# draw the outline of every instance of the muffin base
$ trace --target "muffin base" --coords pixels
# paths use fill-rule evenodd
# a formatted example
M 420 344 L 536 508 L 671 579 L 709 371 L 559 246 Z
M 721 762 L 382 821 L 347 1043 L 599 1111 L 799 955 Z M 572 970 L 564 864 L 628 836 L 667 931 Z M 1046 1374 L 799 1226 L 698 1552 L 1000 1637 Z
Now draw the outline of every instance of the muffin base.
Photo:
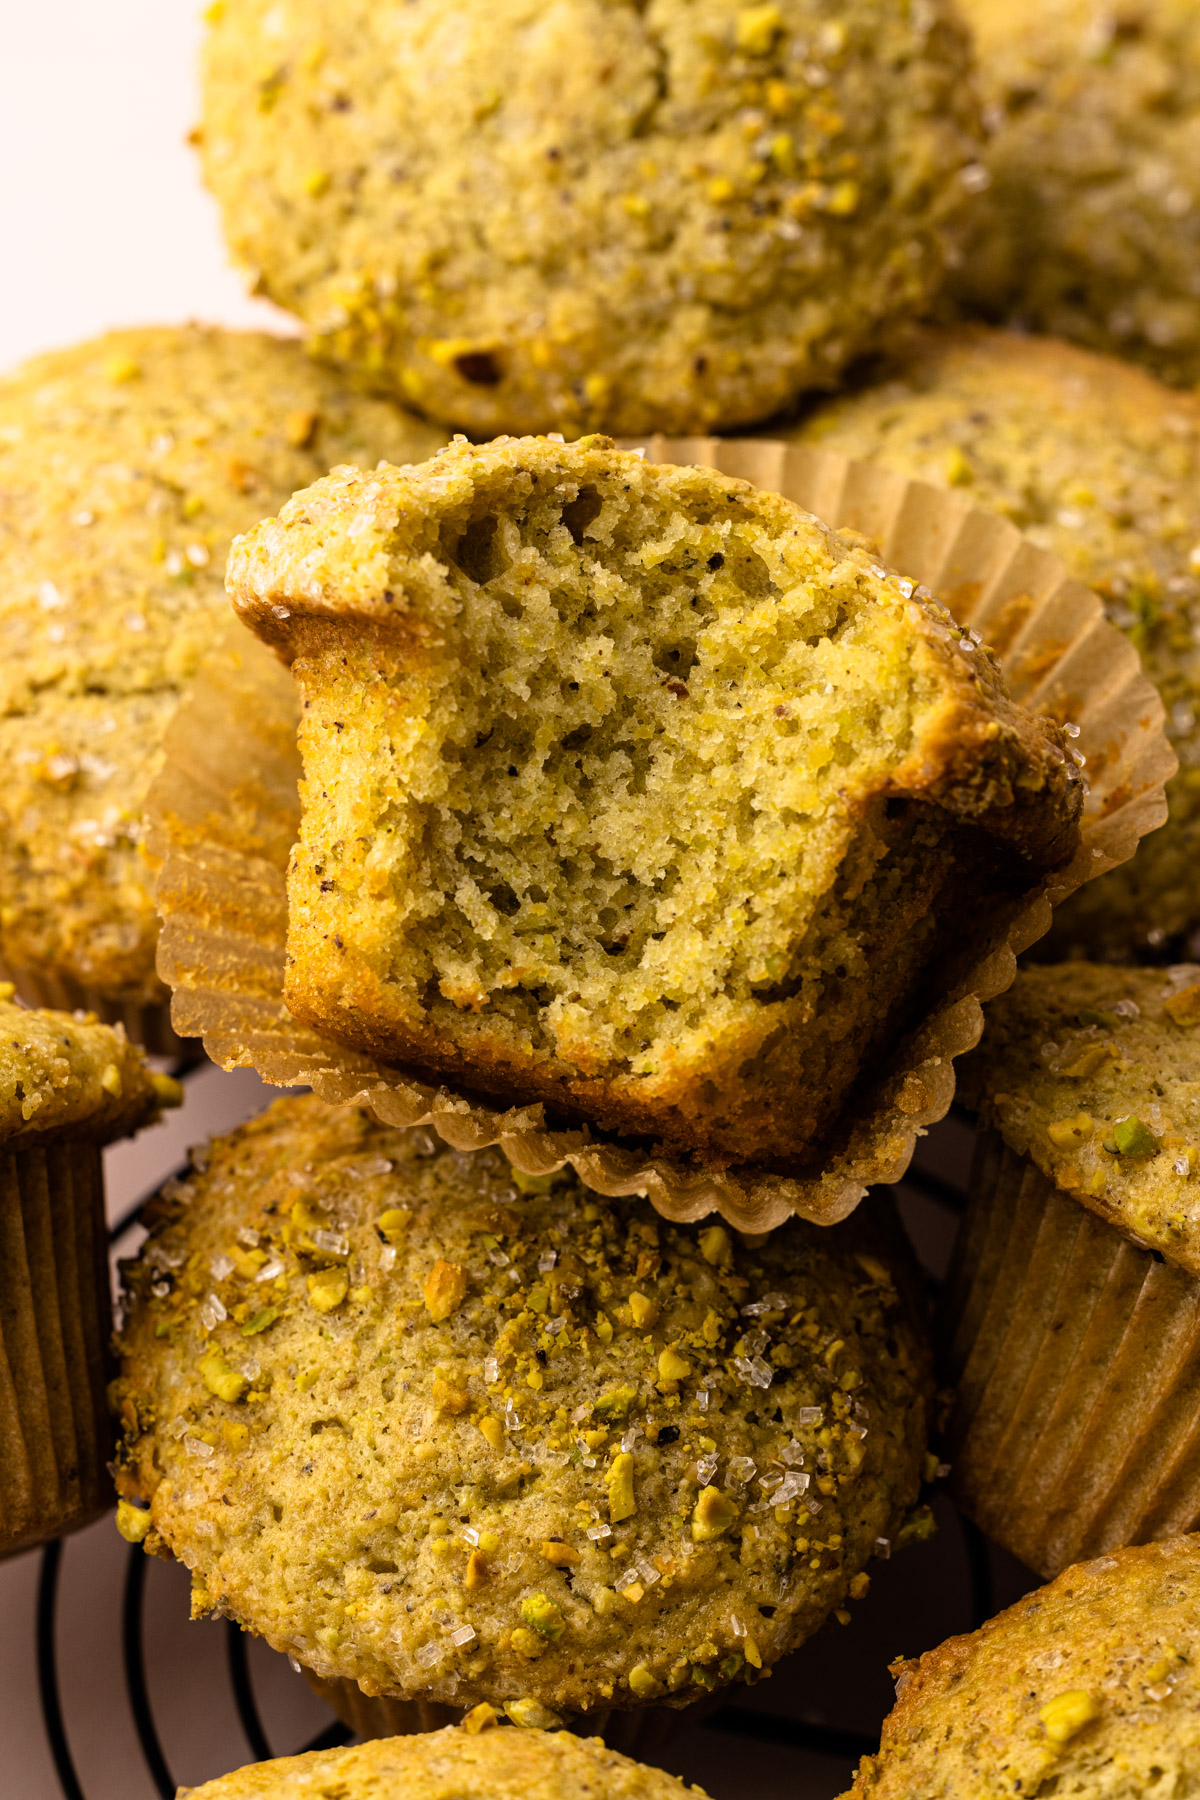
M 1009 1149 L 995 1133 L 981 1140 L 972 1177 L 970 1207 L 946 1290 L 941 1336 L 945 1377 L 958 1387 L 947 1438 L 952 1487 L 959 1504 L 987 1534 L 1044 1577 L 1116 1547 L 1173 1536 L 1200 1526 L 1200 1282 L 1129 1241 L 1057 1188 L 1027 1158 Z
M 410 1700 L 365 1694 L 354 1682 L 344 1678 L 326 1679 L 305 1668 L 303 1672 L 311 1688 L 358 1737 L 366 1739 L 433 1731 L 460 1722 L 468 1710 L 419 1698 Z M 564 1720 L 565 1727 L 581 1737 L 601 1737 L 609 1748 L 644 1760 L 664 1747 L 685 1723 L 694 1723 L 709 1715 L 726 1696 L 708 1695 L 683 1707 L 648 1704 L 634 1709 L 598 1708 L 586 1714 L 573 1714 Z
M 203 1051 L 198 1041 L 179 1038 L 171 1023 L 169 994 L 165 989 L 161 1000 L 114 999 L 112 995 L 76 981 L 73 977 L 55 972 L 7 963 L 0 957 L 0 980 L 13 983 L 19 999 L 31 1008 L 94 1013 L 104 1024 L 123 1024 L 127 1037 L 149 1054 L 174 1060 L 203 1058 Z
M 64 1142 L 0 1152 L 0 1556 L 76 1529 L 98 1517 L 115 1502 L 106 1464 L 112 1453 L 112 1430 L 104 1395 L 110 1373 L 111 1306 L 104 1226 L 100 1147 L 85 1142 Z

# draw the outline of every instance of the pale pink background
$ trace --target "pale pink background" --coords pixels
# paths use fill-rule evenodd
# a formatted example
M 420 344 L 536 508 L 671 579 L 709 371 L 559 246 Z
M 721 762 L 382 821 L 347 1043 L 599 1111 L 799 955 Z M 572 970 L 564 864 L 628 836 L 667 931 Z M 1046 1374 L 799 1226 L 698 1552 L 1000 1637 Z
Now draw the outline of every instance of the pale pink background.
M 200 9 L 192 0 L 5 0 L 0 7 L 0 369 L 33 353 L 127 324 L 201 320 L 287 330 L 288 320 L 268 305 L 248 298 L 224 253 L 214 205 L 199 180 L 197 158 L 184 139 L 198 115 L 194 62 L 201 32 Z

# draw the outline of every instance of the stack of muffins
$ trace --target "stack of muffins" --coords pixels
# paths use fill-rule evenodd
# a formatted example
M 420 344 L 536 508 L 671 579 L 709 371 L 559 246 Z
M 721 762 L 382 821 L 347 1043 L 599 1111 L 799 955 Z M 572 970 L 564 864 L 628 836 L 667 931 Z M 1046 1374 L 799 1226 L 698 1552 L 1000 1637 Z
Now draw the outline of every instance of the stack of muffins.
M 73 1529 L 107 1505 L 111 1420 L 121 1534 L 191 1569 L 194 1614 L 222 1613 L 292 1657 L 368 1745 L 246 1769 L 200 1791 L 217 1795 L 682 1794 L 622 1751 L 652 1753 L 681 1714 L 749 1682 L 867 1591 L 869 1561 L 924 1533 L 935 1360 L 953 1390 L 946 1449 L 960 1505 L 1053 1584 L 975 1634 L 898 1668 L 899 1705 L 854 1785 L 933 1794 L 1186 1791 L 1200 1775 L 1191 1693 L 1200 1490 L 1192 1414 L 1200 1369 L 1200 966 L 1200 432 L 1200 249 L 1194 232 L 1197 26 L 1181 0 L 1097 8 L 876 0 L 632 5 L 218 0 L 208 11 L 201 155 L 238 259 L 307 328 L 308 345 L 192 327 L 128 332 L 38 359 L 0 384 L 1 965 L 0 1117 L 6 1257 L 0 1328 L 0 1551 Z M 746 428 L 947 490 L 1007 519 L 1091 587 L 1146 661 L 1179 759 L 1166 824 L 1129 863 L 1076 892 L 988 1022 L 962 1091 L 985 1120 L 967 1217 L 931 1344 L 919 1270 L 883 1193 L 840 1222 L 748 1233 L 589 1188 L 566 1153 L 527 1173 L 504 1150 L 525 1127 L 673 1161 L 695 1190 L 730 1167 L 776 1178 L 826 1168 L 890 1070 L 903 1096 L 906 1048 L 947 998 L 976 1007 L 970 972 L 1046 931 L 1045 888 L 1090 854 L 1074 727 L 1017 704 L 1007 676 L 1052 668 L 1074 647 L 1034 636 L 1006 666 L 871 545 L 716 467 L 656 463 L 614 436 Z M 145 810 L 195 673 L 231 656 L 231 627 L 271 648 L 295 675 L 302 773 L 280 1004 L 353 1067 L 438 1086 L 463 1120 L 511 1108 L 483 1149 L 301 1094 L 210 1146 L 146 1208 L 147 1242 L 125 1270 L 119 1371 L 110 1368 L 98 1147 L 179 1097 L 138 1051 L 172 1049 Z

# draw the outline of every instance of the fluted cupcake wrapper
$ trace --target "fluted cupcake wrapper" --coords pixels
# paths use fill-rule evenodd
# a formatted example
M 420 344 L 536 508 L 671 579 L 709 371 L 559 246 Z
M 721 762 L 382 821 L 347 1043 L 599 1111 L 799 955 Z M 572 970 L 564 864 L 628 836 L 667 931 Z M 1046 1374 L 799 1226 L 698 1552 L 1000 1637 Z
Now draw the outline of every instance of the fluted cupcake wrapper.
M 103 1211 L 101 1152 L 93 1143 L 68 1141 L 0 1151 L 0 1556 L 90 1523 L 112 1504 L 112 1484 L 106 1468 L 112 1441 L 104 1391 L 109 1374 L 111 1311 Z
M 1000 655 L 1012 697 L 1030 710 L 1076 723 L 1090 787 L 1079 848 L 1069 864 L 1025 893 L 992 897 L 971 945 L 947 953 L 925 994 L 925 1015 L 902 1040 L 877 1076 L 844 1108 L 822 1155 L 786 1176 L 747 1166 L 717 1170 L 658 1155 L 589 1129 L 552 1130 L 539 1104 L 505 1110 L 376 1061 L 295 1022 L 284 1004 L 288 858 L 299 828 L 297 703 L 292 676 L 256 638 L 236 624 L 205 664 L 166 732 L 163 767 L 146 800 L 147 846 L 158 865 L 159 975 L 172 988 L 175 1029 L 202 1038 L 208 1054 L 223 1067 L 252 1066 L 269 1084 L 309 1087 L 328 1103 L 365 1103 L 385 1124 L 430 1125 L 457 1150 L 498 1144 L 517 1169 L 536 1176 L 571 1163 L 585 1183 L 605 1196 L 644 1195 L 665 1217 L 688 1222 L 716 1210 L 741 1231 L 765 1232 L 793 1213 L 825 1225 L 847 1216 L 871 1185 L 900 1179 L 922 1131 L 946 1113 L 954 1094 L 954 1060 L 980 1039 L 983 1002 L 1011 985 L 1018 955 L 1047 931 L 1054 903 L 1132 855 L 1140 839 L 1167 817 L 1163 785 L 1178 765 L 1164 733 L 1162 703 L 1129 642 L 1107 621 L 1098 598 L 1000 517 L 972 509 L 962 497 L 832 453 L 760 440 L 654 439 L 641 446 L 653 461 L 711 466 L 784 495 L 832 525 L 866 534 L 890 567 L 926 586 Z
M 361 1738 L 375 1738 L 437 1730 L 460 1722 L 467 1709 L 417 1698 L 409 1700 L 365 1694 L 355 1683 L 346 1679 L 326 1679 L 307 1669 L 303 1670 L 311 1688 L 331 1707 L 335 1714 Z M 564 1725 L 581 1737 L 601 1737 L 610 1748 L 644 1760 L 663 1748 L 685 1724 L 697 1722 L 719 1706 L 724 1695 L 706 1695 L 678 1708 L 652 1703 L 629 1709 L 601 1708 L 564 1718 Z
M 175 1059 L 200 1055 L 199 1045 L 193 1040 L 189 1043 L 178 1036 L 172 1026 L 169 991 L 164 989 L 161 1000 L 114 999 L 111 995 L 62 974 L 17 964 L 0 957 L 0 982 L 12 982 L 21 1001 L 31 1008 L 94 1013 L 104 1024 L 122 1024 L 130 1041 L 141 1046 L 148 1054 Z
M 948 1435 L 954 1495 L 986 1533 L 1044 1577 L 1121 1545 L 1172 1536 L 1200 1526 L 1200 1283 L 1150 1250 L 1142 1249 L 1059 1190 L 1028 1160 L 988 1132 L 978 1148 L 967 1217 L 947 1286 L 943 1318 L 944 1374 L 958 1387 Z

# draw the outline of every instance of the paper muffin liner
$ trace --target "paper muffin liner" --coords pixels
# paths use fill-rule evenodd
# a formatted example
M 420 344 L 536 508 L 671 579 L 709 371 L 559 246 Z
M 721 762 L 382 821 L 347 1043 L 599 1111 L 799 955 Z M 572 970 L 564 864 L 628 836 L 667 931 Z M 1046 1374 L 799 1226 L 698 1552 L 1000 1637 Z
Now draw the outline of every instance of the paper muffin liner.
M 251 1065 L 268 1084 L 309 1086 L 327 1102 L 365 1104 L 389 1125 L 429 1124 L 460 1151 L 498 1143 L 518 1170 L 539 1175 L 571 1162 L 586 1185 L 607 1196 L 642 1194 L 672 1220 L 696 1220 L 715 1209 L 740 1230 L 760 1233 L 793 1214 L 825 1224 L 847 1216 L 871 1184 L 897 1181 L 908 1166 L 918 1134 L 946 1113 L 954 1092 L 953 1060 L 979 1041 L 983 1002 L 1011 984 L 1018 954 L 1048 930 L 1052 904 L 1132 855 L 1140 838 L 1167 817 L 1163 786 L 1177 764 L 1163 732 L 1163 706 L 1130 644 L 1105 618 L 1099 599 L 1001 518 L 971 509 L 960 497 L 835 454 L 761 440 L 655 439 L 643 446 L 653 461 L 706 464 L 785 494 L 832 525 L 870 536 L 886 563 L 930 589 L 999 652 L 1015 700 L 1078 726 L 1090 787 L 1081 844 L 1073 860 L 1040 887 L 993 910 L 987 936 L 958 967 L 941 969 L 926 1018 L 905 1036 L 882 1070 L 849 1103 L 820 1160 L 785 1176 L 744 1166 L 718 1171 L 646 1152 L 589 1129 L 554 1130 L 539 1105 L 508 1110 L 373 1060 L 297 1023 L 283 1006 L 287 859 L 299 827 L 297 703 L 291 674 L 249 632 L 236 623 L 201 670 L 165 736 L 165 763 L 147 798 L 148 846 L 158 863 L 159 975 L 173 991 L 172 1018 L 178 1034 L 202 1037 L 208 1056 L 226 1068 Z
M 986 1533 L 1047 1579 L 1070 1564 L 1123 1545 L 1170 1537 L 1200 1526 L 1200 1281 L 1140 1247 L 1057 1188 L 1031 1161 L 988 1132 L 981 1139 L 972 1176 L 970 1207 L 946 1290 L 943 1321 L 944 1375 L 958 1387 L 946 1448 L 955 1498 Z
M 69 1141 L 0 1151 L 0 1556 L 84 1526 L 107 1510 L 115 1500 L 106 1465 L 112 1453 L 112 1433 L 104 1395 L 110 1370 L 111 1308 L 104 1225 L 101 1153 L 96 1145 Z
M 304 1673 L 311 1688 L 359 1738 L 369 1739 L 437 1730 L 461 1721 L 466 1709 L 422 1699 L 407 1700 L 366 1694 L 350 1679 L 326 1679 L 305 1668 Z M 631 1709 L 600 1708 L 564 1717 L 564 1726 L 580 1737 L 600 1737 L 613 1750 L 644 1760 L 660 1751 L 685 1724 L 696 1723 L 717 1708 L 726 1695 L 706 1695 L 681 1707 L 651 1704 Z
M 28 1007 L 72 1012 L 88 1011 L 107 1024 L 123 1024 L 127 1037 L 151 1055 L 177 1060 L 195 1057 L 201 1053 L 196 1043 L 185 1043 L 172 1027 L 169 990 L 164 990 L 160 1001 L 116 1000 L 110 995 L 81 983 L 70 976 L 10 963 L 0 956 L 0 982 L 12 982 L 19 999 Z

